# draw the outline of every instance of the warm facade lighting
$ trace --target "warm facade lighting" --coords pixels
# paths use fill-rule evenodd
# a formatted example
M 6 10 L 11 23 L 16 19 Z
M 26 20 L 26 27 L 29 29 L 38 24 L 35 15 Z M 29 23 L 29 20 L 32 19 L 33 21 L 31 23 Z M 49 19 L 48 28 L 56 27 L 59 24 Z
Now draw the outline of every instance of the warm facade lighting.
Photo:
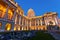
M 15 32 L 17 29 L 15 25 L 14 30 Z
M 6 30 L 9 31 L 11 30 L 11 25 L 12 24 L 8 23 L 6 25 Z
M 18 4 L 16 5 L 17 4 L 10 0 L 9 1 L 0 1 L 0 20 L 2 23 L 0 23 L 0 28 L 2 26 L 4 27 L 4 25 L 2 25 L 2 23 L 4 24 L 7 23 L 5 27 L 5 29 L 6 31 L 10 31 L 11 30 L 11 27 L 15 27 L 12 30 L 14 30 L 14 31 L 20 31 L 20 30 L 47 30 L 48 29 L 47 26 L 49 26 L 49 25 L 60 25 L 58 24 L 58 16 L 57 16 L 57 13 L 54 12 L 47 12 L 46 14 L 40 16 L 35 16 L 35 13 L 34 10 L 31 8 L 28 11 L 27 13 L 28 13 L 27 16 L 24 15 L 24 12 L 22 9 Z M 11 4 L 10 6 L 8 4 Z M 7 23 L 7 22 L 10 22 L 10 23 Z M 53 27 L 51 27 L 53 29 Z M 10 23 L 12 23 L 10 24 Z M 6 2 L 7 2 L 7 3 Z M 51 22 L 50 22 L 51 21 Z M 13 25 L 13 26 L 12 25 Z M 50 28 L 50 27 L 49 27 Z
M 8 19 L 10 19 L 11 20 L 13 16 L 13 14 L 12 10 L 9 9 L 8 14 Z
M 2 23 L 0 21 L 0 29 L 2 27 Z
M 18 31 L 20 31 L 20 25 L 18 28 Z
M 0 17 L 3 18 L 6 12 L 6 7 L 0 4 Z

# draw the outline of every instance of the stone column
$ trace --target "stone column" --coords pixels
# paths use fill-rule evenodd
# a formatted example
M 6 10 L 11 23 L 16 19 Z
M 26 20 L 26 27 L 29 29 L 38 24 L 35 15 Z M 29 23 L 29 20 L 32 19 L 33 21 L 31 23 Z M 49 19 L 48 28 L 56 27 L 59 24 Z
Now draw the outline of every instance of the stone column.
M 22 24 L 23 26 L 24 19 L 23 17 L 22 20 Z
M 8 17 L 8 14 L 9 4 L 6 9 L 6 13 L 4 19 L 5 21 Z M 5 31 L 5 27 L 6 25 L 5 23 L 3 27 L 2 25 L 2 30 Z
M 30 28 L 31 26 L 31 19 L 30 21 Z
M 19 25 L 21 25 L 21 15 L 19 18 Z
M 16 10 L 15 8 L 14 13 L 12 20 L 15 21 L 16 15 Z
M 58 24 L 58 19 L 59 18 L 55 17 L 55 22 L 57 26 Z
M 35 21 L 35 28 L 36 26 L 36 19 Z
M 36 18 L 35 21 L 35 31 L 37 26 L 36 25 Z
M 24 18 L 22 16 L 22 30 L 24 30 Z
M 27 26 L 27 22 L 25 18 L 25 26 Z
M 41 22 L 41 27 L 42 25 L 42 20 L 40 20 Z
M 30 23 L 29 30 L 31 30 L 32 23 L 30 19 Z
M 38 30 L 38 20 L 36 20 L 36 30 Z
M 25 18 L 25 27 L 27 31 L 27 22 Z
M 14 21 L 15 21 L 15 24 L 17 24 L 16 20 L 17 22 L 17 14 Z
M 22 26 L 22 30 L 25 30 L 23 28 Z
M 16 14 L 16 10 L 14 10 L 14 14 L 12 18 L 12 19 L 14 23 L 12 23 L 13 25 L 12 24 L 12 29 L 13 31 L 16 23 L 17 25 L 16 21 L 17 19 Z M 16 19 L 15 20 L 15 18 L 16 18 Z
M 27 31 L 28 29 L 28 19 L 27 21 Z
M 41 18 L 39 21 L 39 25 L 41 26 Z
M 44 18 L 45 25 L 49 24 L 47 22 L 47 17 L 44 17 Z
M 8 14 L 9 6 L 9 4 L 6 10 L 6 12 L 5 19 L 9 18 L 8 17 Z
M 38 21 L 38 27 L 39 25 L 39 19 Z

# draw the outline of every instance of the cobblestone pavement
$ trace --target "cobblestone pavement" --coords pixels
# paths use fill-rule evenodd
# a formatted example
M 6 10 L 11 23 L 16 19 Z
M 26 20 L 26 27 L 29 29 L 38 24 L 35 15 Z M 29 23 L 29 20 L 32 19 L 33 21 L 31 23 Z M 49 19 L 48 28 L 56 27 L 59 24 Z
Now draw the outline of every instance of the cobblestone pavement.
M 12 32 L 4 33 L 0 34 L 0 40 L 26 40 L 28 38 L 35 36 L 35 32 L 33 31 L 28 32 L 24 32 L 20 31 L 22 32 Z
M 47 32 L 50 33 L 56 40 L 60 40 L 60 34 L 56 33 L 56 31 L 50 30 Z

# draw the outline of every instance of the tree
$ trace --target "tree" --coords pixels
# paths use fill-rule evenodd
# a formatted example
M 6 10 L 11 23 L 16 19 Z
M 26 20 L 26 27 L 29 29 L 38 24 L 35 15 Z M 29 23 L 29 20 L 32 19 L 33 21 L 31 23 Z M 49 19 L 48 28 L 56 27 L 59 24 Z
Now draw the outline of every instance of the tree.
M 51 21 L 50 20 L 49 25 L 52 25 L 54 23 Z

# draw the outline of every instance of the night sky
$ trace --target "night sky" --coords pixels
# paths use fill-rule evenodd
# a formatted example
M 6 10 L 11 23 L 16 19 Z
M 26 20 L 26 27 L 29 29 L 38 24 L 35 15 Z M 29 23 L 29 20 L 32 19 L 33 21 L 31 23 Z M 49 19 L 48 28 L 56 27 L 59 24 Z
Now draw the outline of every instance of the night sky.
M 24 14 L 27 15 L 27 12 L 31 7 L 34 11 L 36 16 L 38 16 L 42 15 L 47 12 L 57 12 L 60 19 L 60 0 L 15 0 L 21 7 L 24 11 Z

